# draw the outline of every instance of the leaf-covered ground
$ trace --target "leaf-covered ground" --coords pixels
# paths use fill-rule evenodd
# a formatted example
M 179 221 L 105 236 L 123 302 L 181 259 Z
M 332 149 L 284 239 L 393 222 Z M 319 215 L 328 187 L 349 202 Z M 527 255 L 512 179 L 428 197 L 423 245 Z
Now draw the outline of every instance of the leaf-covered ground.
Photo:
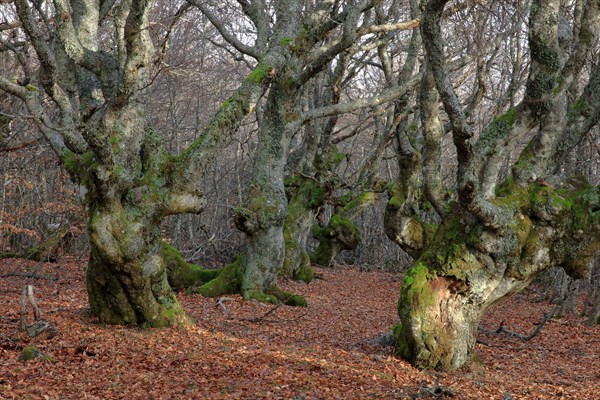
M 477 351 L 482 364 L 472 368 L 451 373 L 420 372 L 394 356 L 392 350 L 376 341 L 397 322 L 395 304 L 401 279 L 398 274 L 360 271 L 352 268 L 318 270 L 320 278 L 309 285 L 283 281 L 283 288 L 305 295 L 309 301 L 309 308 L 272 307 L 253 302 L 244 302 L 236 295 L 217 300 L 181 293 L 179 298 L 190 316 L 197 320 L 197 325 L 187 328 L 141 330 L 137 327 L 101 326 L 88 314 L 84 278 L 84 261 L 66 258 L 57 264 L 41 264 L 20 260 L 0 260 L 0 399 L 367 399 L 455 398 L 460 399 L 501 399 L 508 393 L 515 399 L 600 399 L 600 327 L 586 328 L 575 318 L 548 321 L 539 335 L 528 342 L 492 333 L 481 333 Z M 528 292 L 492 309 L 481 324 L 486 331 L 494 331 L 502 321 L 512 330 L 529 334 L 551 305 L 535 302 L 535 294 Z M 61 333 L 50 340 L 28 339 L 18 331 L 21 288 L 32 283 L 42 311 L 41 317 L 55 325 Z M 54 362 L 18 361 L 22 347 L 32 344 L 53 357 Z

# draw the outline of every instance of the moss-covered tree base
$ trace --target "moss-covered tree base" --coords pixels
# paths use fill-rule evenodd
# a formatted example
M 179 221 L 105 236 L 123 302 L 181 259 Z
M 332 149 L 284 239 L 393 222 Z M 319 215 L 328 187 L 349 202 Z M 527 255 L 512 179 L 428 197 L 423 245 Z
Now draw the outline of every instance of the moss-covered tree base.
M 180 254 L 177 249 L 163 241 L 161 254 L 166 263 L 169 282 L 171 287 L 180 289 L 184 288 L 207 297 L 216 297 L 228 294 L 241 294 L 245 300 L 254 300 L 266 303 L 277 304 L 281 303 L 291 306 L 307 306 L 306 298 L 282 290 L 275 286 L 265 291 L 248 291 L 242 293 L 241 286 L 243 275 L 242 267 L 244 254 L 240 255 L 230 264 L 221 269 L 215 270 L 206 270 L 185 261 Z M 300 270 L 302 280 L 311 281 L 314 271 L 309 267 Z
M 281 289 L 275 286 L 268 290 L 268 294 L 275 297 L 278 301 L 286 305 L 291 306 L 300 306 L 305 307 L 308 305 L 305 297 L 281 290 Z
M 299 269 L 293 272 L 292 277 L 293 280 L 309 283 L 313 280 L 314 276 L 314 270 L 310 262 L 310 259 L 307 253 L 305 255 L 306 260 L 302 264 Z
M 163 241 L 162 246 L 161 254 L 166 264 L 168 280 L 171 287 L 175 290 L 200 286 L 214 279 L 223 271 L 219 269 L 216 270 L 204 269 L 194 264 L 186 262 L 176 248 Z
M 223 268 L 215 278 L 209 281 L 198 288 L 197 293 L 198 293 L 206 297 L 215 297 L 227 294 L 231 294 L 240 293 L 241 287 L 241 280 L 242 278 L 241 267 L 242 256 L 238 256 L 233 263 L 229 264 Z
M 186 325 L 191 323 L 167 282 L 166 274 L 158 274 L 149 277 L 143 276 L 139 273 L 142 269 L 135 265 L 128 265 L 128 270 L 135 272 L 129 274 L 135 278 L 129 281 L 115 274 L 113 269 L 102 263 L 96 255 L 92 252 L 87 270 L 87 279 L 88 297 L 93 314 L 97 316 L 102 323 L 119 325 L 138 324 L 145 328 L 156 328 L 180 325 Z M 143 281 L 138 290 L 132 284 Z
M 254 300 L 265 303 L 277 304 L 281 303 L 291 306 L 306 306 L 307 302 L 304 297 L 283 291 L 277 287 L 272 287 L 266 291 L 247 291 L 242 293 L 241 286 L 241 282 L 243 278 L 242 261 L 244 256 L 240 255 L 230 264 L 218 271 L 218 275 L 195 290 L 198 293 L 206 297 L 216 297 L 228 294 L 242 294 L 244 300 Z

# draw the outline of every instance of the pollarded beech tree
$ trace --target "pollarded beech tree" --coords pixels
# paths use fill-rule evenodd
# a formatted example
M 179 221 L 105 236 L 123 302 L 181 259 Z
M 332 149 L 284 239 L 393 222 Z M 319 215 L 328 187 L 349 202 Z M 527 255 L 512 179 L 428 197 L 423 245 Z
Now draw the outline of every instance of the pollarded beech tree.
M 378 177 L 378 163 L 392 141 L 400 142 L 406 137 L 403 133 L 407 126 L 409 118 L 412 114 L 414 92 L 413 88 L 418 85 L 422 74 L 415 71 L 421 43 L 419 29 L 414 29 L 403 39 L 395 39 L 392 35 L 386 34 L 378 37 L 377 55 L 376 62 L 371 61 L 380 72 L 387 85 L 404 87 L 408 90 L 386 106 L 377 109 L 377 114 L 374 118 L 377 133 L 374 137 L 367 156 L 361 161 L 353 187 L 333 202 L 334 207 L 332 215 L 327 223 L 316 225 L 313 229 L 313 236 L 318 242 L 318 246 L 310 256 L 313 263 L 323 266 L 330 266 L 341 251 L 357 249 L 361 236 L 359 228 L 351 221 L 366 209 L 373 206 L 377 201 L 380 193 L 384 192 L 388 184 Z M 379 21 L 393 19 L 395 14 L 410 15 L 410 20 L 418 22 L 418 3 L 414 0 L 405 3 L 392 3 L 386 14 L 383 7 L 378 7 L 376 15 Z M 399 182 L 404 182 L 407 176 L 402 171 L 399 175 Z M 412 166 L 413 160 L 408 160 Z
M 202 212 L 204 201 L 198 182 L 205 165 L 213 159 L 247 114 L 252 111 L 269 83 L 264 64 L 259 64 L 210 120 L 195 142 L 174 157 L 165 150 L 162 135 L 146 126 L 144 100 L 146 89 L 151 83 L 155 53 L 150 34 L 149 16 L 154 2 L 142 0 L 118 1 L 62 0 L 45 3 L 16 0 L 2 5 L 5 14 L 15 16 L 3 38 L 3 50 L 9 49 L 17 68 L 0 78 L 0 89 L 22 100 L 35 123 L 79 188 L 88 213 L 88 227 L 91 251 L 87 273 L 87 286 L 91 309 L 103 323 L 124 324 L 137 323 L 149 326 L 166 326 L 186 319 L 168 283 L 166 261 L 173 261 L 173 251 L 161 243 L 160 224 L 170 214 Z
M 488 307 L 527 286 L 537 274 L 551 267 L 560 266 L 573 278 L 588 274 L 591 259 L 600 247 L 600 192 L 583 178 L 561 176 L 560 169 L 570 151 L 588 135 L 600 118 L 600 65 L 589 64 L 589 56 L 597 42 L 600 19 L 599 4 L 596 0 L 571 2 L 532 0 L 523 14 L 516 11 L 508 31 L 513 38 L 526 28 L 530 62 L 525 87 L 511 87 L 510 93 L 523 93 L 522 100 L 494 117 L 477 136 L 468 120 L 469 110 L 460 101 L 452 80 L 444 47 L 443 15 L 448 0 L 424 0 L 422 4 L 421 34 L 426 54 L 426 69 L 418 100 L 424 148 L 413 158 L 421 170 L 415 172 L 416 184 L 410 187 L 398 185 L 389 201 L 386 212 L 386 231 L 391 238 L 415 258 L 416 262 L 407 272 L 402 284 L 398 310 L 401 322 L 394 330 L 398 353 L 420 367 L 447 370 L 458 368 L 473 359 L 476 331 L 482 315 Z M 445 185 L 441 175 L 440 143 L 445 130 L 451 130 L 458 168 L 454 195 Z M 444 128 L 439 107 L 440 101 L 450 122 Z M 427 219 L 426 205 L 437 212 L 437 218 Z M 500 173 L 506 163 L 513 165 L 508 174 Z M 474 7 L 471 12 L 484 12 L 485 7 Z M 517 15 L 527 15 L 527 21 L 521 22 Z
M 259 61 L 259 67 L 251 77 L 270 79 L 269 90 L 258 118 L 258 144 L 254 160 L 251 179 L 244 204 L 236 210 L 234 218 L 236 225 L 246 235 L 246 248 L 235 262 L 225 267 L 218 277 L 199 288 L 200 293 L 211 296 L 240 291 L 244 298 L 270 302 L 284 301 L 289 304 L 305 304 L 305 299 L 280 291 L 276 285 L 276 280 L 284 265 L 286 245 L 283 228 L 288 206 L 284 185 L 285 169 L 293 135 L 308 121 L 383 103 L 394 99 L 408 90 L 410 85 L 397 85 L 375 96 L 356 100 L 350 103 L 327 102 L 321 106 L 303 108 L 304 93 L 321 73 L 334 62 L 341 63 L 343 59 L 340 55 L 352 47 L 359 38 L 375 33 L 415 28 L 417 21 L 403 21 L 390 24 L 375 24 L 368 15 L 378 1 L 339 2 L 335 1 L 308 2 L 296 0 L 266 2 L 260 1 L 237 1 L 255 35 L 255 43 L 252 47 L 232 33 L 233 29 L 223 20 L 209 3 L 197 0 L 188 0 L 205 14 L 235 51 Z M 302 265 L 296 260 L 293 268 L 299 271 Z M 291 237 L 287 231 L 288 248 Z

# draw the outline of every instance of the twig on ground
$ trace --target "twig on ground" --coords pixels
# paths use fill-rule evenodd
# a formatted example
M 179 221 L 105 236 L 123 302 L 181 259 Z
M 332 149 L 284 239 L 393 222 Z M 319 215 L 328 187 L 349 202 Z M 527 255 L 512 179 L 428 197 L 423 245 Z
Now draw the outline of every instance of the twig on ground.
M 542 319 L 531 334 L 527 335 L 520 334 L 511 330 L 504 325 L 504 321 L 501 322 L 499 327 L 494 331 L 487 331 L 482 328 L 478 328 L 489 333 L 493 333 L 498 334 L 505 333 L 511 336 L 519 339 L 523 341 L 529 341 L 540 333 L 544 325 L 555 313 L 560 305 L 561 304 L 557 304 L 551 311 L 544 315 Z M 483 344 L 487 343 L 480 342 L 479 342 Z
M 220 307 L 223 309 L 224 315 L 228 315 L 230 311 L 224 304 L 225 301 L 229 301 L 234 300 L 233 298 L 225 297 L 219 297 L 216 301 L 216 307 Z

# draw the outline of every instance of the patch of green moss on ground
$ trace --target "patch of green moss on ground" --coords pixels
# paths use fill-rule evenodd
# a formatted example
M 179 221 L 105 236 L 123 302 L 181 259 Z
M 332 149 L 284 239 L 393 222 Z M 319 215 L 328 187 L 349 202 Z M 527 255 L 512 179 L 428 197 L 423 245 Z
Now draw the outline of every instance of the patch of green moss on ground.
M 46 354 L 40 351 L 37 347 L 33 346 L 25 346 L 22 350 L 19 356 L 19 360 L 24 361 L 28 361 L 36 359 L 39 359 L 44 362 L 52 363 L 55 359 L 50 355 Z

